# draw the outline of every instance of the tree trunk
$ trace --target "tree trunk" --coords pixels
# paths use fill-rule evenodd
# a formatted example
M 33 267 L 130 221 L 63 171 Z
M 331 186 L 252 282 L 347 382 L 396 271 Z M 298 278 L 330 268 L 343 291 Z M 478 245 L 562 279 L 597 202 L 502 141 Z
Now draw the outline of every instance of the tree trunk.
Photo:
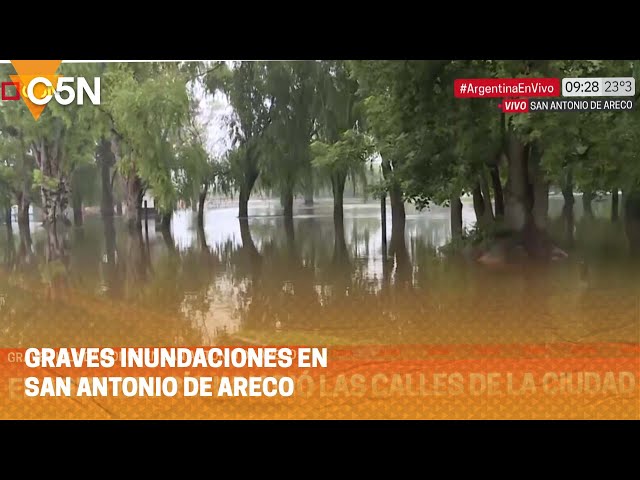
M 114 212 L 113 187 L 113 179 L 111 171 L 115 164 L 115 156 L 112 150 L 112 145 L 111 140 L 103 138 L 98 145 L 96 155 L 96 159 L 100 169 L 101 191 L 101 216 L 106 217 L 113 216 Z
M 130 173 L 125 180 L 125 194 L 126 214 L 125 219 L 128 229 L 140 229 L 142 220 L 141 216 L 143 192 L 142 187 L 142 182 L 139 176 L 135 173 Z
M 204 223 L 204 207 L 208 191 L 208 184 L 205 184 L 202 191 L 200 192 L 198 200 L 197 221 L 197 226 L 203 227 Z
M 239 222 L 242 244 L 242 250 L 248 258 L 248 262 L 251 269 L 252 274 L 256 279 L 259 275 L 261 270 L 262 261 L 262 257 L 257 248 L 251 236 L 248 220 L 245 216 L 245 218 L 239 218 Z
M 619 192 L 617 187 L 611 191 L 611 221 L 616 223 L 619 219 Z
M 63 256 L 63 246 L 61 241 L 59 238 L 55 222 L 51 224 L 46 224 L 45 228 L 46 232 L 45 257 L 46 262 L 49 263 L 61 259 Z
M 480 186 L 479 182 L 476 182 L 472 190 L 472 197 L 474 210 L 476 217 L 476 222 L 477 226 L 481 228 L 485 226 L 484 217 L 485 205 Z
M 582 201 L 584 217 L 589 219 L 593 219 L 594 215 L 592 207 L 592 201 L 594 197 L 593 192 L 589 191 L 584 191 L 582 197 Z
M 30 263 L 32 258 L 32 241 L 30 233 L 29 224 L 19 223 L 20 245 L 18 255 L 21 263 Z
M 161 233 L 165 244 L 170 254 L 172 255 L 176 253 L 176 249 L 174 240 L 172 236 L 170 228 L 165 226 L 163 222 Z M 167 217 L 162 217 L 165 218 Z
M 198 223 L 197 228 L 197 237 L 202 251 L 209 254 L 209 250 L 206 239 L 206 235 L 204 230 L 204 226 Z
M 133 223 L 133 227 L 128 230 L 126 238 L 126 244 L 125 257 L 122 262 L 125 273 L 123 290 L 126 292 L 134 292 L 142 288 L 147 281 L 149 276 L 149 259 L 147 249 L 145 248 L 141 225 Z
M 170 231 L 171 223 L 173 212 L 157 212 L 157 223 L 162 231 Z
M 16 254 L 14 238 L 13 231 L 11 226 L 11 222 L 7 223 L 6 240 L 7 244 L 7 248 L 5 252 L 5 265 L 11 270 L 15 264 L 16 258 Z M 9 213 L 10 215 L 10 208 Z
M 571 167 L 568 167 L 566 171 L 565 178 L 562 187 L 562 193 L 564 200 L 564 204 L 562 210 L 562 215 L 566 242 L 569 247 L 572 247 L 574 243 L 574 205 L 575 201 L 573 193 L 573 179 Z
M 402 232 L 403 237 L 404 235 L 406 216 L 403 195 L 399 185 L 394 183 L 389 192 L 390 201 L 392 217 L 392 235 L 396 232 Z
M 105 282 L 108 288 L 108 294 L 113 297 L 118 297 L 122 292 L 122 283 L 118 277 L 117 255 L 115 226 L 113 216 L 107 216 L 109 215 L 103 217 L 104 234 L 107 265 L 105 267 Z
M 245 176 L 245 181 L 241 184 L 240 188 L 239 197 L 239 218 L 248 218 L 248 201 L 249 201 L 252 189 L 258 177 L 258 173 L 251 173 L 246 175 Z
M 632 191 L 628 192 L 624 191 L 624 218 L 625 230 L 629 245 L 629 251 L 634 258 L 640 258 L 640 191 Z
M 483 220 L 485 225 L 491 225 L 495 219 L 492 205 L 490 188 L 488 183 L 484 169 L 480 173 L 480 189 L 482 194 L 484 207 L 483 212 Z
M 123 202 L 120 201 L 116 202 L 116 215 L 121 216 L 123 215 L 123 212 L 122 203 Z
M 382 192 L 380 200 L 381 208 L 381 227 L 382 241 L 383 261 L 387 260 L 386 259 L 387 243 L 387 233 L 386 210 L 386 193 Z
M 411 281 L 411 265 L 408 251 L 406 245 L 404 228 L 396 230 L 395 231 L 392 226 L 392 233 L 390 243 L 390 253 L 395 260 L 395 285 L 408 285 Z
M 348 262 L 348 251 L 345 239 L 344 223 L 343 216 L 334 216 L 334 243 L 333 260 L 334 264 L 338 264 L 343 265 Z
M 59 204 L 56 193 L 44 187 L 41 187 L 42 207 L 44 220 L 44 224 L 47 228 L 51 227 L 55 228 L 56 222 L 57 216 L 58 218 L 57 209 Z
M 531 184 L 533 201 L 531 209 L 534 223 L 537 233 L 547 231 L 549 183 L 545 177 L 540 165 L 541 159 L 541 153 L 534 149 L 529 156 L 529 183 Z
M 113 267 L 116 263 L 116 240 L 115 227 L 113 217 L 108 216 L 103 218 L 105 245 L 107 264 Z
M 5 208 L 5 222 L 6 226 L 9 231 L 12 231 L 12 211 L 11 206 L 9 206 Z
M 504 204 L 504 197 L 502 185 L 500 177 L 499 167 L 497 164 L 490 167 L 490 171 L 495 201 L 495 217 L 503 217 L 505 209 Z
M 72 202 L 73 210 L 74 226 L 83 226 L 83 217 L 82 198 L 78 192 L 74 192 L 72 195 Z
M 27 245 L 30 254 L 31 242 L 29 209 L 30 211 L 30 202 L 26 194 L 20 192 L 17 197 L 18 210 L 17 217 L 17 221 L 19 229 L 21 241 L 21 258 L 27 256 Z
M 283 193 L 282 197 L 284 210 L 283 213 L 286 218 L 292 219 L 293 215 L 293 193 L 291 188 L 287 187 Z
M 17 223 L 21 226 L 29 226 L 29 219 L 30 201 L 27 195 L 23 192 L 19 192 L 17 196 L 17 204 L 18 208 L 17 219 Z
M 405 211 L 403 197 L 403 193 L 399 185 L 393 176 L 393 168 L 392 163 L 383 157 L 381 166 L 384 179 L 391 183 L 391 187 L 389 190 L 389 194 L 392 216 L 392 238 L 396 233 L 396 238 L 401 234 L 404 240 L 404 233 L 406 216 Z
M 508 174 L 507 181 L 504 193 L 505 205 L 505 223 L 508 228 L 514 232 L 522 232 L 527 221 L 528 193 L 527 162 L 527 153 L 525 145 L 512 135 L 508 142 Z
M 450 214 L 451 228 L 452 240 L 461 240 L 462 238 L 463 225 L 462 214 L 462 210 L 463 206 L 459 196 L 455 195 L 450 199 Z
M 331 183 L 334 201 L 333 212 L 334 221 L 338 221 L 342 222 L 344 215 L 343 211 L 344 199 L 344 192 L 346 180 L 346 175 L 339 174 L 333 174 Z
M 241 185 L 239 193 L 239 218 L 248 218 L 248 203 L 250 194 L 246 186 Z
M 314 204 L 314 196 L 313 185 L 311 185 L 311 187 L 306 189 L 304 196 L 304 205 L 307 206 L 313 206 Z

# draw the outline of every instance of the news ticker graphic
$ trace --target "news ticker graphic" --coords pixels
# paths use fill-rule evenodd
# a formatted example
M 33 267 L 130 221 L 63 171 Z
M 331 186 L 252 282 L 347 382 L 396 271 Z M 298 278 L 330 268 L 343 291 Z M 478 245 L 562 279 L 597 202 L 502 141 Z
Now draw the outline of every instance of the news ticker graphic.
M 631 111 L 634 107 L 634 99 L 588 100 L 569 100 L 547 99 L 526 99 L 513 99 L 505 100 L 497 106 L 505 113 L 528 113 L 540 111 L 551 112 L 582 112 L 605 111 Z
M 454 94 L 456 98 L 501 98 L 505 99 L 497 106 L 505 113 L 528 113 L 541 111 L 552 112 L 632 111 L 635 104 L 634 98 L 626 98 L 635 96 L 635 79 L 631 77 L 606 77 L 602 78 L 540 78 L 458 79 L 454 80 Z M 536 97 L 561 97 L 567 97 L 623 97 L 598 100 L 573 98 L 568 100 Z
M 555 342 L 546 344 L 345 345 L 318 349 L 314 358 L 313 347 L 190 347 L 164 349 L 114 348 L 75 349 L 63 355 L 63 349 L 43 349 L 30 355 L 28 349 L 0 349 L 0 418 L 11 419 L 312 419 L 640 419 L 640 347 L 634 343 L 598 342 L 580 344 Z M 158 356 L 146 350 L 163 350 Z

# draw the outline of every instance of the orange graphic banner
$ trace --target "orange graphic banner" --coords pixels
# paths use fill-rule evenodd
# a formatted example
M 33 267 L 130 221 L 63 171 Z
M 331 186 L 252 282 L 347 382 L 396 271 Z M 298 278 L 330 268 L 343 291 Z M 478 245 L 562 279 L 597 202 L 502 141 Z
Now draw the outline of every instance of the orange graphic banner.
M 25 349 L 0 349 L 0 418 L 11 419 L 418 419 L 640 419 L 640 346 L 632 344 L 597 343 L 592 344 L 508 345 L 449 345 L 439 346 L 407 345 L 391 346 L 375 345 L 329 348 L 327 368 L 268 368 L 122 368 L 117 361 L 112 368 L 30 368 L 24 362 Z M 219 393 L 221 381 L 225 376 L 233 387 L 235 378 L 291 378 L 295 389 L 291 396 L 273 395 L 243 396 L 242 388 L 233 396 Z M 97 388 L 91 395 L 47 396 L 43 382 L 45 377 L 52 379 L 51 388 L 56 389 L 55 379 L 68 380 L 74 390 L 81 377 L 131 379 L 127 385 L 121 380 L 118 396 L 102 396 Z M 38 396 L 25 396 L 25 378 L 37 377 L 41 388 Z M 163 388 L 163 379 L 172 377 L 176 382 L 175 394 Z M 147 391 L 135 382 L 145 378 Z M 256 380 L 257 393 L 261 384 Z

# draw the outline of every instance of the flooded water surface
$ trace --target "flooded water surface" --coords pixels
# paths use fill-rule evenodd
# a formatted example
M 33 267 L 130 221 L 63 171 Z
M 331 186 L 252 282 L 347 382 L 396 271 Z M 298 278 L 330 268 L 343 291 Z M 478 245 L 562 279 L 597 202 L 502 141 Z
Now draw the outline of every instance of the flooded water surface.
M 67 227 L 59 234 L 68 254 L 63 261 L 47 262 L 45 253 L 46 233 L 39 225 L 31 224 L 31 240 L 22 238 L 15 224 L 13 230 L 1 229 L 0 312 L 0 344 L 4 347 L 49 346 L 109 346 L 247 344 L 440 344 L 589 342 L 596 341 L 637 343 L 640 338 L 640 288 L 638 268 L 626 260 L 623 233 L 613 225 L 596 229 L 576 228 L 576 245 L 566 261 L 493 270 L 462 258 L 448 258 L 439 249 L 450 241 L 449 211 L 439 206 L 420 213 L 408 208 L 404 239 L 394 239 L 389 216 L 385 241 L 382 235 L 379 204 L 359 202 L 345 205 L 344 229 L 334 227 L 331 202 L 320 200 L 312 207 L 297 206 L 292 226 L 284 221 L 278 201 L 253 201 L 248 219 L 237 219 L 237 206 L 206 210 L 203 229 L 197 227 L 196 216 L 190 209 L 175 212 L 170 232 L 156 231 L 153 220 L 138 233 L 129 233 L 118 216 L 112 222 L 88 215 L 82 228 Z M 475 220 L 471 204 L 464 204 L 464 223 L 470 228 Z M 551 218 L 561 210 L 561 200 L 551 198 Z M 595 206 L 606 213 L 607 205 Z

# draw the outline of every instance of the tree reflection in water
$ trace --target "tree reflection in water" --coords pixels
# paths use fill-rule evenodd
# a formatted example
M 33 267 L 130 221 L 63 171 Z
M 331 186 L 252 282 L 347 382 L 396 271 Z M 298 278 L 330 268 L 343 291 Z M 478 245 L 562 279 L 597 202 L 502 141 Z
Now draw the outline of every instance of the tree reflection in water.
M 61 238 L 50 238 L 47 231 L 37 226 L 29 236 L 22 231 L 2 235 L 3 265 L 0 291 L 4 296 L 4 312 L 12 312 L 0 319 L 5 347 L 28 343 L 157 345 L 231 343 L 285 343 L 422 342 L 426 343 L 544 341 L 554 338 L 573 340 L 602 336 L 624 341 L 638 336 L 637 323 L 623 321 L 637 315 L 633 301 L 637 296 L 627 266 L 606 262 L 589 266 L 590 286 L 588 291 L 578 285 L 578 268 L 571 263 L 499 273 L 463 261 L 441 257 L 433 243 L 448 226 L 435 222 L 422 227 L 408 216 L 406 232 L 393 231 L 384 250 L 378 215 L 371 215 L 365 209 L 361 215 L 346 215 L 341 222 L 321 213 L 296 217 L 287 226 L 283 217 L 224 218 L 224 212 L 215 212 L 221 221 L 205 222 L 204 228 L 194 220 L 166 231 L 150 229 L 148 242 L 141 228 L 128 231 L 120 218 L 86 218 L 83 233 L 64 231 Z M 42 274 L 57 253 L 62 268 L 55 280 Z M 611 296 L 607 315 L 598 315 L 598 304 Z

